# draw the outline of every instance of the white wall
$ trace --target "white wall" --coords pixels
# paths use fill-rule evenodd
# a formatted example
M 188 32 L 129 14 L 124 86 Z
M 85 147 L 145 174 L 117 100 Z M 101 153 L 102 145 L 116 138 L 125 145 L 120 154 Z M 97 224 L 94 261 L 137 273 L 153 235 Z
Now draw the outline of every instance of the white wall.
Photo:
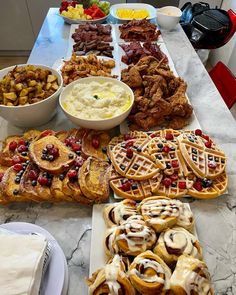
M 219 61 L 221 61 L 230 68 L 232 72 L 236 75 L 236 33 L 235 33 L 231 40 L 224 46 L 218 49 L 214 50 L 210 53 L 210 62 L 212 66 L 216 66 L 214 65 Z M 235 13 L 236 11 L 236 1 L 234 0 L 224 0 L 223 2 L 222 9 L 226 10 L 233 9 Z

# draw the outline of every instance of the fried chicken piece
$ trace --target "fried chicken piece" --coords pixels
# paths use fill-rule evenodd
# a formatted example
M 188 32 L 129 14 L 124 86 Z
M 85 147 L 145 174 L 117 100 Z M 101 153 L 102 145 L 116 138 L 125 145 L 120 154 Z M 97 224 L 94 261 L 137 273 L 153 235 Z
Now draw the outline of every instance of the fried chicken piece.
M 167 127 L 172 129 L 176 129 L 176 130 L 184 128 L 188 123 L 188 121 L 185 117 L 173 116 L 169 122 L 168 121 L 168 125 Z

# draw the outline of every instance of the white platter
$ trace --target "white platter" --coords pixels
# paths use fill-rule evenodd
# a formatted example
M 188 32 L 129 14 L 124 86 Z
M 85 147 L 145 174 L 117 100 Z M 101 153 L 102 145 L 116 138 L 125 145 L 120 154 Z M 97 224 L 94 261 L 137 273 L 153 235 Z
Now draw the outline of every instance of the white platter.
M 121 72 L 120 67 L 120 63 L 116 60 L 113 58 L 108 57 L 104 56 L 98 56 L 96 57 L 100 60 L 108 61 L 109 60 L 115 60 L 115 64 L 116 64 L 114 68 L 112 69 L 111 74 L 117 76 L 117 79 L 121 80 L 120 79 Z M 66 59 L 59 59 L 55 61 L 52 67 L 54 69 L 58 71 L 58 72 L 62 72 L 61 71 L 64 61 L 69 60 L 68 58 Z M 80 56 L 85 58 L 88 56 Z
M 90 264 L 89 275 L 91 276 L 93 272 L 102 267 L 106 264 L 107 260 L 104 249 L 104 244 L 103 246 L 105 232 L 107 228 L 103 218 L 103 211 L 104 207 L 109 204 L 98 204 L 93 206 L 92 223 L 91 243 L 90 256 Z M 197 237 L 197 232 L 195 226 L 193 232 L 196 237 Z M 190 208 L 189 204 L 187 203 L 189 207 Z
M 42 228 L 34 224 L 27 223 L 23 222 L 10 222 L 12 223 L 1 224 L 0 227 L 10 231 L 16 232 L 17 233 L 26 234 L 34 232 L 39 233 L 43 235 L 51 242 L 53 246 L 53 250 L 51 258 L 44 279 L 42 283 L 42 290 L 41 295 L 66 295 L 68 291 L 69 276 L 68 275 L 68 268 L 65 256 L 61 248 L 53 236 L 49 232 Z
M 130 18 L 126 18 L 126 19 L 118 17 L 116 11 L 117 13 L 117 9 L 128 9 L 137 10 L 144 9 L 148 11 L 149 13 L 149 17 L 145 18 L 148 20 L 156 18 L 156 13 L 157 15 L 156 9 L 151 5 L 143 3 L 124 3 L 120 4 L 116 4 L 111 6 L 110 9 L 110 15 L 121 22 L 126 22 L 132 19 Z

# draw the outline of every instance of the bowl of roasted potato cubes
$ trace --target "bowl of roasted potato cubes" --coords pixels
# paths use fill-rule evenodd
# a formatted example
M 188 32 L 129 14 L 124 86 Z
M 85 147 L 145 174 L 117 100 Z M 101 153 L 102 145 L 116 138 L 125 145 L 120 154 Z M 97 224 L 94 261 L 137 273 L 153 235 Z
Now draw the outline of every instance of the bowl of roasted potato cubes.
M 41 65 L 33 65 L 24 64 L 13 66 L 0 70 L 0 116 L 14 125 L 22 127 L 34 127 L 42 125 L 48 122 L 56 113 L 59 94 L 61 93 L 63 82 L 61 74 L 55 70 L 49 67 Z

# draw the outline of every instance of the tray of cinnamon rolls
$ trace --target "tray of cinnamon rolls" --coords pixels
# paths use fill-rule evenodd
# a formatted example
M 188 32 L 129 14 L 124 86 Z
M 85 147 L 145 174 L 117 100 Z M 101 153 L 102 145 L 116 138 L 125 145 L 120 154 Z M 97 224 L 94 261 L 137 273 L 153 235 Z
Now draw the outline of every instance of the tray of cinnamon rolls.
M 184 203 L 178 200 L 160 196 L 154 196 L 145 199 L 139 203 L 133 200 L 127 199 L 117 203 L 94 205 L 93 213 L 91 247 L 90 262 L 90 277 L 86 279 L 90 295 L 101 294 L 127 295 L 140 294 L 146 295 L 153 294 L 195 294 L 214 294 L 208 269 L 203 259 L 203 253 L 201 245 L 196 234 L 194 216 L 188 203 Z

